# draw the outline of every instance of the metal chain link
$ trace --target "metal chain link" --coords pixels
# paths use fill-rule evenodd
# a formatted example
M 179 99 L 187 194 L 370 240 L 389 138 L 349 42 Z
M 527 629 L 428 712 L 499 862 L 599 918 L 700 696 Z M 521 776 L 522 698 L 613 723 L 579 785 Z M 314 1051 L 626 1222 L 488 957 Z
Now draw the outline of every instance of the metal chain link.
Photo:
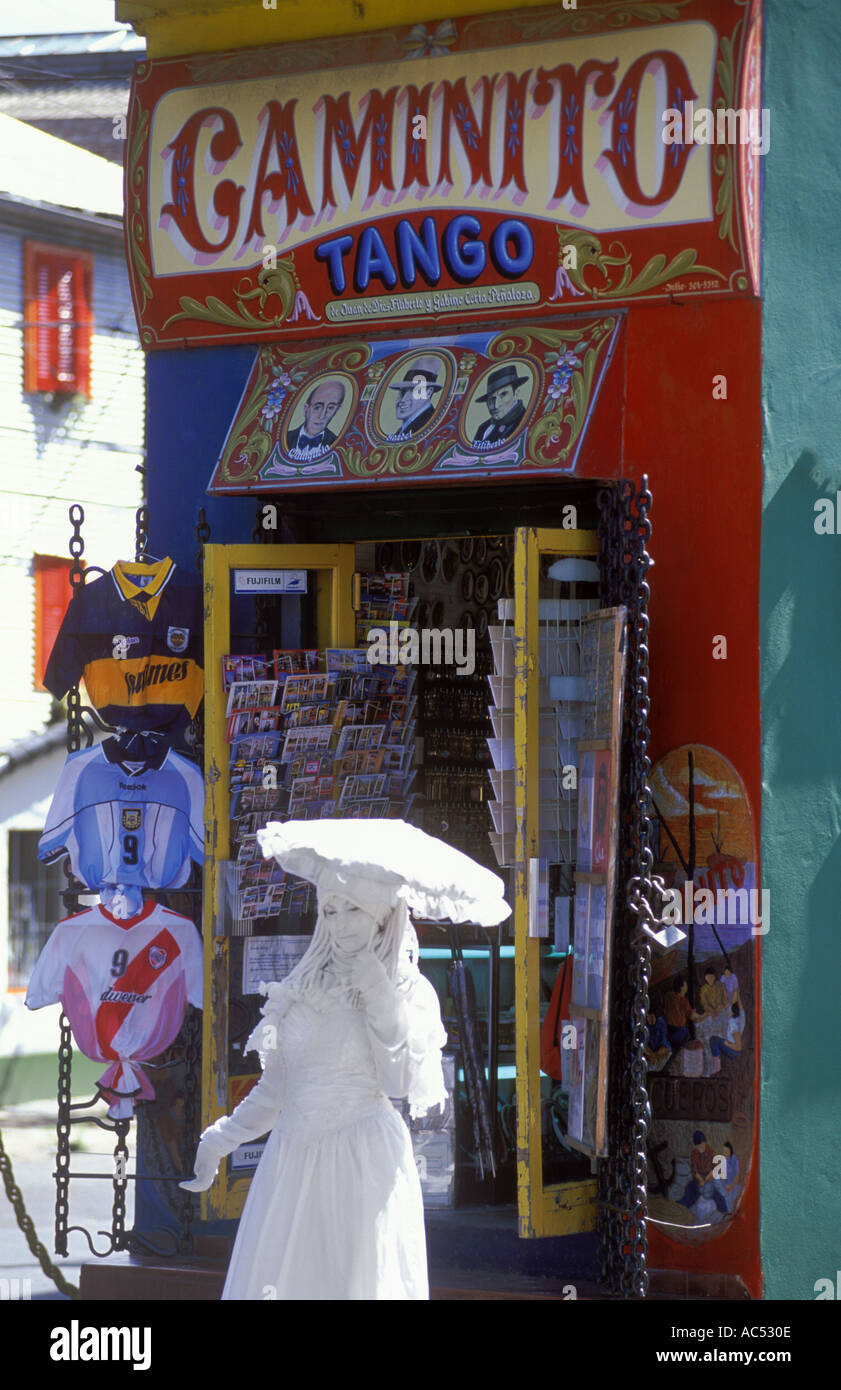
M 80 1295 L 79 1287 L 68 1282 L 58 1267 L 53 1264 L 43 1244 L 38 1240 L 31 1217 L 27 1213 L 22 1194 L 15 1181 L 11 1160 L 5 1149 L 0 1132 L 0 1169 L 6 1194 L 14 1210 L 18 1226 L 26 1238 L 30 1251 L 37 1258 L 42 1269 L 53 1281 L 60 1292 L 73 1299 L 78 1299 Z
M 200 1013 L 192 1008 L 184 1026 L 184 1058 L 185 1066 L 183 1122 L 183 1172 L 191 1172 L 198 1138 L 198 1091 L 200 1071 L 201 1039 Z M 178 1241 L 178 1253 L 185 1256 L 193 1254 L 194 1238 L 192 1233 L 193 1207 L 193 1195 L 185 1190 L 183 1194 L 182 1215 L 182 1228 Z
M 55 1217 L 55 1252 L 65 1258 L 68 1253 L 69 1194 L 71 1074 L 72 1062 L 72 1036 L 68 1020 L 62 1011 L 60 1019 L 60 1040 L 58 1054 L 56 1182 Z M 85 519 L 84 508 L 79 504 L 71 504 L 68 513 L 72 528 L 69 549 L 72 559 L 69 577 L 74 598 L 84 582 L 84 567 L 82 561 L 85 545 L 81 530 Z M 66 746 L 69 754 L 80 749 L 83 729 L 79 684 L 75 683 L 68 693 Z M 64 867 L 68 887 L 62 895 L 64 908 L 68 915 L 78 909 L 78 892 L 71 886 L 73 878 L 68 860 Z
M 84 568 L 82 562 L 85 545 L 80 531 L 85 518 L 84 508 L 79 504 L 72 504 L 69 509 L 69 516 L 73 529 L 69 545 L 70 553 L 73 561 L 68 575 L 74 597 L 78 586 L 84 583 Z M 67 721 L 67 739 L 66 744 L 68 753 L 78 751 L 81 745 L 82 722 L 79 684 L 75 683 L 68 692 Z
M 68 1020 L 63 1011 L 60 1018 L 60 1039 L 58 1060 L 56 1182 L 55 1221 L 55 1252 L 66 1257 L 68 1253 L 67 1239 L 69 1216 L 70 1113 L 71 1093 L 72 1037 Z
M 120 1251 L 128 1249 L 130 1243 L 125 1230 L 126 1194 L 128 1183 L 128 1169 L 129 1153 L 126 1141 L 131 1123 L 130 1119 L 116 1119 L 114 1123 L 116 1138 L 114 1157 L 112 1220 L 111 1238 L 113 1251 Z
M 144 504 L 136 510 L 135 562 L 139 562 L 145 554 L 148 544 L 148 508 Z
M 200 574 L 203 572 L 203 563 L 204 547 L 211 539 L 211 528 L 207 520 L 205 507 L 201 507 L 198 511 L 198 518 L 195 530 L 195 536 L 198 546 L 195 558 L 195 567 Z
M 616 930 L 613 971 L 614 1020 L 625 1024 L 612 1028 L 608 1118 L 610 1156 L 599 1163 L 599 1269 L 602 1282 L 625 1297 L 644 1297 L 647 1292 L 647 1139 L 651 1120 L 645 1053 L 651 957 L 649 941 L 638 931 L 633 904 L 639 905 L 639 888 L 651 888 L 653 859 L 649 777 L 649 621 L 648 614 L 651 522 L 647 517 L 652 500 L 647 477 L 643 477 L 638 495 L 628 479 L 600 493 L 601 602 L 610 606 L 621 603 L 628 607 L 628 688 L 623 733 L 622 803 L 615 912 Z

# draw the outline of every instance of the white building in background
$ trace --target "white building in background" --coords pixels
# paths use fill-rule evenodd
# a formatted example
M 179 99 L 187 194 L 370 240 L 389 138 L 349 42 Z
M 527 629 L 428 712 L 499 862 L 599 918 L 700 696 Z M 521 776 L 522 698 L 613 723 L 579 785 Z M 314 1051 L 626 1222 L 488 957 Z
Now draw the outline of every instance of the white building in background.
M 2 1058 L 55 1051 L 57 1007 L 32 1015 L 22 1006 L 26 978 L 60 908 L 61 869 L 40 866 L 33 852 L 63 757 L 54 701 L 39 682 L 69 594 L 70 504 L 83 506 L 84 562 L 105 568 L 134 555 L 135 513 L 141 503 L 144 448 L 144 371 L 124 264 L 122 170 L 114 163 L 6 116 L 0 115 L 0 603 L 0 1062 L 0 1087 L 9 1099 L 27 1089 Z

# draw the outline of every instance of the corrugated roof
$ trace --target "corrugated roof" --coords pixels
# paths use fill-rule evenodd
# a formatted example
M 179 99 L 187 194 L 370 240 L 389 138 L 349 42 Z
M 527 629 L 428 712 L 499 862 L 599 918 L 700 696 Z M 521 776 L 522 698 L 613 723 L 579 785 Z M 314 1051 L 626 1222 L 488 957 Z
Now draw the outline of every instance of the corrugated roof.
M 21 766 L 35 759 L 46 755 L 66 742 L 67 728 L 65 720 L 61 719 L 44 730 L 12 743 L 0 749 L 0 778 L 11 773 Z
M 130 81 L 81 81 L 58 83 L 45 83 L 35 88 L 30 86 L 22 90 L 7 90 L 0 76 L 0 112 L 23 121 L 31 121 L 44 119 L 59 120 L 77 117 L 110 119 L 127 111 L 130 88 Z
M 134 33 L 131 27 L 104 33 L 96 32 L 64 34 L 39 34 L 0 36 L 0 57 L 31 57 L 64 54 L 122 52 L 140 53 L 145 47 L 145 38 Z
M 0 114 L 0 192 L 31 202 L 121 217 L 123 213 L 123 175 L 118 165 L 9 116 Z

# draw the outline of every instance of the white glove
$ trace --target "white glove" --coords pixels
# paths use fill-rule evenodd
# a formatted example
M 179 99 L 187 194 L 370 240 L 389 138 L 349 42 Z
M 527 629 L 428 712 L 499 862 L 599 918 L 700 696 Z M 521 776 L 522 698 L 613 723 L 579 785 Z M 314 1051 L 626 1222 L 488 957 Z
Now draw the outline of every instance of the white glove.
M 382 987 L 390 984 L 386 970 L 379 958 L 371 951 L 360 951 L 353 959 L 350 969 L 350 978 L 352 988 L 359 991 L 362 995 L 367 997 L 377 994 Z
M 188 1191 L 199 1192 L 209 1189 L 214 1181 L 219 1166 L 220 1156 L 218 1149 L 204 1136 L 199 1143 L 194 1163 L 195 1179 L 178 1183 L 181 1188 Z

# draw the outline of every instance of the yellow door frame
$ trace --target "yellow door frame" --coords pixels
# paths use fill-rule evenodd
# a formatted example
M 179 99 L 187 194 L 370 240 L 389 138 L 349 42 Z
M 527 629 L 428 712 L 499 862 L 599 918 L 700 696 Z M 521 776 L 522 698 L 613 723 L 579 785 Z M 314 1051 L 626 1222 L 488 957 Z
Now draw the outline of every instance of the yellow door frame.
M 230 974 L 230 937 L 215 934 L 220 909 L 219 866 L 229 858 L 229 747 L 225 740 L 225 701 L 221 685 L 222 657 L 230 652 L 230 578 L 233 569 L 303 569 L 316 574 L 316 618 L 318 647 L 355 645 L 355 620 L 352 602 L 355 547 L 351 544 L 230 545 L 208 544 L 204 550 L 205 752 L 205 858 L 203 886 L 204 988 L 201 1107 L 202 1129 L 228 1111 L 228 1009 Z M 202 1218 L 234 1218 L 240 1216 L 252 1176 L 229 1180 L 223 1164 L 213 1186 L 202 1198 Z
M 541 555 L 597 557 L 599 539 L 594 531 L 526 527 L 515 530 L 514 611 L 515 858 L 514 871 L 515 987 L 517 1120 L 517 1157 L 519 1232 L 523 1238 L 566 1235 L 596 1229 L 596 1183 L 594 1178 L 544 1186 L 541 1114 L 540 1051 L 540 940 L 529 937 L 528 859 L 538 857 L 539 771 L 539 710 L 538 613 Z

